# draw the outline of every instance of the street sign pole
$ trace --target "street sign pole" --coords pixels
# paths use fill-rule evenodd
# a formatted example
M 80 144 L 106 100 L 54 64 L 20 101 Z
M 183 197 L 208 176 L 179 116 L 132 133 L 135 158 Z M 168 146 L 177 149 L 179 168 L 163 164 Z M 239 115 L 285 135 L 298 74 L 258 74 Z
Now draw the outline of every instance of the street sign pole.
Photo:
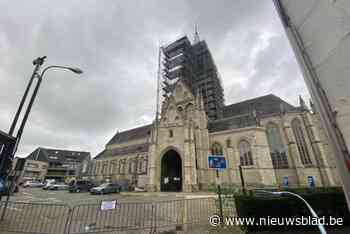
M 216 171 L 216 181 L 218 194 L 219 202 L 219 206 L 220 220 L 222 223 L 223 219 L 223 205 L 222 198 L 221 183 L 219 175 L 219 170 L 221 170 L 226 169 L 227 165 L 225 157 L 222 155 L 209 155 L 208 158 L 208 167 L 211 169 L 215 169 Z
M 217 168 L 216 172 L 217 184 L 218 195 L 219 201 L 219 208 L 221 223 L 223 220 L 223 211 L 222 204 L 221 189 L 219 174 L 219 170 Z
M 244 180 L 243 174 L 243 170 L 241 165 L 239 165 L 239 170 L 241 183 L 243 194 L 246 195 L 245 181 Z

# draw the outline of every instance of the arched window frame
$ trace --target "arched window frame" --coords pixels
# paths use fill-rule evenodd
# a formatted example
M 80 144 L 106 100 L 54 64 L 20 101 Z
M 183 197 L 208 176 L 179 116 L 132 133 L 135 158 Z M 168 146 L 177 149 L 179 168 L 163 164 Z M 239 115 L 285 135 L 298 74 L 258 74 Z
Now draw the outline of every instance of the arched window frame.
M 228 148 L 232 147 L 232 142 L 230 137 L 229 136 L 226 140 L 226 147 Z
M 274 168 L 276 169 L 289 168 L 288 160 L 286 150 L 281 136 L 280 129 L 276 123 L 270 122 L 266 125 L 266 133 L 269 146 L 272 163 Z
M 238 145 L 240 157 L 240 165 L 243 166 L 252 166 L 254 165 L 252 153 L 251 144 L 246 140 L 241 140 Z
M 216 142 L 212 144 L 211 149 L 211 154 L 214 155 L 223 155 L 223 148 L 221 144 L 217 142 Z
M 310 166 L 313 164 L 312 163 L 309 150 L 308 151 L 308 147 L 303 129 L 300 119 L 296 118 L 294 118 L 291 123 L 292 130 L 296 141 L 296 143 L 299 153 L 302 164 L 306 166 Z

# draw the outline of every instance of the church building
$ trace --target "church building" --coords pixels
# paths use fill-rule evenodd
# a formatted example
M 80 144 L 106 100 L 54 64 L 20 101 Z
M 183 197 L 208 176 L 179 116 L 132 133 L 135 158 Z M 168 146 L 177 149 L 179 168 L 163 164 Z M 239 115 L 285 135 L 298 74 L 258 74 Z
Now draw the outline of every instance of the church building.
M 126 180 L 149 191 L 183 191 L 188 192 L 206 189 L 216 181 L 216 173 L 215 169 L 209 169 L 208 160 L 208 155 L 221 155 L 225 157 L 227 162 L 227 168 L 219 172 L 223 184 L 235 186 L 240 186 L 240 177 L 239 166 L 241 166 L 244 179 L 248 186 L 258 187 L 273 186 L 286 186 L 286 180 L 289 187 L 308 187 L 311 177 L 317 187 L 340 185 L 326 135 L 322 128 L 318 114 L 307 109 L 304 101 L 300 97 L 300 107 L 294 107 L 273 94 L 268 95 L 225 106 L 223 110 L 223 117 L 209 122 L 203 107 L 203 99 L 200 94 L 194 95 L 183 82 L 178 81 L 173 92 L 164 102 L 162 108 L 161 119 L 150 124 L 118 133 L 107 143 L 104 151 L 94 158 L 89 174 L 92 180 L 99 182 Z
M 205 41 L 195 40 L 195 44 L 191 44 L 186 36 L 163 48 L 164 60 L 164 99 L 162 103 L 160 116 L 151 124 L 116 133 L 106 145 L 104 150 L 93 159 L 86 177 L 98 183 L 123 180 L 149 191 L 178 191 L 189 192 L 208 189 L 216 183 L 216 170 L 208 167 L 208 156 L 215 154 L 226 158 L 227 168 L 218 172 L 222 184 L 230 186 L 241 186 L 241 176 L 248 187 L 304 187 L 313 186 L 320 187 L 339 186 L 340 182 L 326 135 L 321 125 L 319 116 L 315 110 L 309 110 L 300 96 L 298 107 L 294 106 L 272 94 L 224 106 L 223 91 L 216 67 Z M 314 107 L 310 101 L 311 109 Z

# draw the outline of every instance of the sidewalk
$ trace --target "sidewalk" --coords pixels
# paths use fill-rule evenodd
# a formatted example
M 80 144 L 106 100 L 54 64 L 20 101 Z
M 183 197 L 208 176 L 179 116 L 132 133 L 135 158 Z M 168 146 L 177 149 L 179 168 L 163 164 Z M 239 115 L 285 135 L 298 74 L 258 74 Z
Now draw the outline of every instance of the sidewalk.
M 120 195 L 125 196 L 134 196 L 151 197 L 155 197 L 174 198 L 185 198 L 189 199 L 194 198 L 206 198 L 217 197 L 217 194 L 212 192 L 195 192 L 191 193 L 179 192 L 121 192 Z

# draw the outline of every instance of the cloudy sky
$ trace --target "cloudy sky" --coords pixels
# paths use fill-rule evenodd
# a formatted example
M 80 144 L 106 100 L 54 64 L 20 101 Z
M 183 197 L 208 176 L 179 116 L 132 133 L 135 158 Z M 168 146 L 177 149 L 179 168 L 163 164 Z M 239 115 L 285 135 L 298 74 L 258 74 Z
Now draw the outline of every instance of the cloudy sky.
M 117 1 L 113 0 L 95 1 L 81 0 L 53 1 L 16 1 L 0 0 L 0 129 L 7 132 L 33 68 L 32 61 L 37 56 L 47 55 L 46 65 L 67 65 L 78 66 L 84 70 L 84 74 L 78 75 L 62 70 L 52 70 L 46 73 L 43 83 L 24 132 L 18 155 L 25 156 L 38 146 L 90 151 L 93 156 L 103 149 L 105 144 L 117 130 L 123 130 L 151 122 L 155 111 L 157 52 L 158 45 L 168 43 L 185 34 L 192 38 L 195 25 L 197 22 L 201 39 L 206 39 L 223 80 L 226 104 L 271 93 L 274 93 L 292 104 L 297 104 L 299 94 L 309 97 L 297 64 L 271 0 L 223 0 L 219 1 L 199 0 L 184 1 L 144 0 Z

